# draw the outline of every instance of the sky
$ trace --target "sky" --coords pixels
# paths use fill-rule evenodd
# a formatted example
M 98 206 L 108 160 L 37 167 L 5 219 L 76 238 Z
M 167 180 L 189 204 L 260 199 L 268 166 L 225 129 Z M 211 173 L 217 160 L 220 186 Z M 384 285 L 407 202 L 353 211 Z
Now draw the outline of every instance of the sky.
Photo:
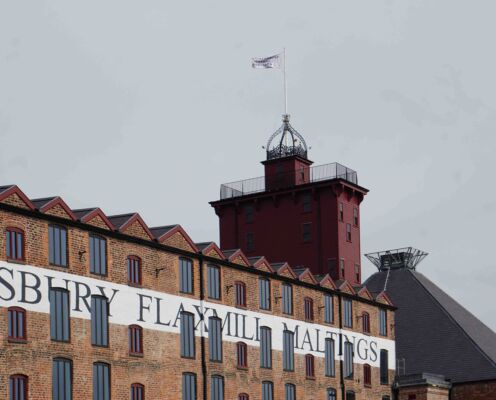
M 471 2 L 454 0 L 400 0 L 230 1 L 31 0 L 5 0 L 0 2 L 0 184 L 17 184 L 31 198 L 61 195 L 72 208 L 100 206 L 108 215 L 138 211 L 149 226 L 180 223 L 195 241 L 218 240 L 218 219 L 208 202 L 219 198 L 219 184 L 262 175 L 263 145 L 280 124 L 283 111 L 283 80 L 280 70 L 255 70 L 250 67 L 250 57 L 269 56 L 287 48 L 288 105 L 292 123 L 311 147 L 309 157 L 318 165 L 337 161 L 357 171 L 360 184 L 370 190 L 361 207 L 361 244 L 363 253 L 412 245 L 429 253 L 418 269 L 496 331 L 495 260 L 496 186 L 494 182 L 496 143 L 496 57 L 494 49 L 496 3 L 492 0 Z M 375 271 L 373 266 L 363 257 L 363 274 L 365 278 Z

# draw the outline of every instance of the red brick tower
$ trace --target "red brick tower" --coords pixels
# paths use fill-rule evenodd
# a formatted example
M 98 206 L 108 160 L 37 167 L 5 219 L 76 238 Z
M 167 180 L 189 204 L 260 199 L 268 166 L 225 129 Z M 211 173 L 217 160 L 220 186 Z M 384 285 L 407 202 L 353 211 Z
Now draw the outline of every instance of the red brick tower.
M 329 273 L 333 279 L 346 279 L 353 283 L 361 283 L 360 248 L 360 204 L 368 190 L 358 185 L 356 172 L 342 165 L 335 163 L 312 167 L 312 162 L 307 158 L 308 150 L 304 139 L 289 123 L 289 115 L 284 115 L 282 125 L 269 139 L 266 149 L 267 157 L 262 163 L 265 167 L 265 176 L 221 185 L 220 200 L 211 202 L 219 218 L 221 248 L 225 250 L 239 248 L 249 256 L 264 256 L 271 262 L 288 261 L 292 267 L 308 267 L 315 274 Z

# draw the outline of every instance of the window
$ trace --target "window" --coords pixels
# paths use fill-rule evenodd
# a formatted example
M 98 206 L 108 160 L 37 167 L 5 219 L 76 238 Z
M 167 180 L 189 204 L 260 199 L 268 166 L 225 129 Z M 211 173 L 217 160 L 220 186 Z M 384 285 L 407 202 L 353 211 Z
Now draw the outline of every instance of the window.
M 294 371 L 294 332 L 286 330 L 283 333 L 283 369 L 286 371 Z
M 344 317 L 343 323 L 345 327 L 353 328 L 353 315 L 352 304 L 352 300 L 348 299 L 343 299 Z
M 94 274 L 101 275 L 107 275 L 107 263 L 106 244 L 106 240 L 99 236 L 94 235 L 90 235 L 89 239 L 90 243 L 90 272 Z
M 8 310 L 8 340 L 24 341 L 27 339 L 26 318 L 26 312 L 24 309 L 17 307 L 10 307 Z
M 336 394 L 336 390 L 332 388 L 328 388 L 327 391 L 327 399 L 325 400 L 335 400 L 337 399 Z
M 345 279 L 345 261 L 342 257 L 340 260 L 340 278 Z
M 269 381 L 266 381 L 262 382 L 262 400 L 273 400 L 273 383 Z
M 60 288 L 51 288 L 49 292 L 50 312 L 50 331 L 52 340 L 61 341 L 70 341 L 70 318 L 69 297 L 69 293 L 66 289 Z
M 209 333 L 209 347 L 210 361 L 215 361 L 222 362 L 222 332 L 221 319 L 217 317 L 209 317 L 209 328 L 208 326 Z
M 143 385 L 138 383 L 135 383 L 131 385 L 131 400 L 143 400 L 145 399 L 144 392 L 144 387 Z
M 348 390 L 347 392 L 346 390 L 346 395 L 345 399 L 348 400 L 355 400 L 355 392 L 350 390 Z
M 271 306 L 271 295 L 270 291 L 271 287 L 269 279 L 261 278 L 259 280 L 259 303 L 260 309 L 266 310 L 270 310 Z
M 240 394 L 239 393 L 238 400 L 249 400 L 249 395 L 244 393 Z
M 293 313 L 293 294 L 292 287 L 290 284 L 284 283 L 282 285 L 282 312 L 285 314 L 292 315 Z
M 57 400 L 72 400 L 72 363 L 70 360 L 62 358 L 54 358 L 52 366 L 52 399 Z
M 110 400 L 110 367 L 107 363 L 97 362 L 93 364 L 93 400 Z
M 338 210 L 339 217 L 339 221 L 343 221 L 344 219 L 344 208 L 343 203 L 339 203 L 339 212 Z
M 354 226 L 359 226 L 359 212 L 358 208 L 354 208 L 353 211 L 353 222 Z
M 363 369 L 363 375 L 364 385 L 367 386 L 371 386 L 371 368 L 369 364 L 364 364 Z
M 334 340 L 330 338 L 326 338 L 325 341 L 325 376 L 330 377 L 336 376 L 335 375 L 335 344 Z
M 263 326 L 264 327 L 260 327 L 260 368 L 272 368 L 272 354 L 271 333 L 271 329 Z
M 302 234 L 303 242 L 310 242 L 311 240 L 311 223 L 305 223 L 303 224 L 302 225 Z
M 180 290 L 181 292 L 191 294 L 193 293 L 193 279 L 192 260 L 184 258 L 179 258 L 179 268 Z
M 217 375 L 213 375 L 211 378 L 211 400 L 224 400 L 224 381 L 222 376 Z
M 220 268 L 214 265 L 207 265 L 207 278 L 208 296 L 209 298 L 219 300 L 221 295 L 220 288 Z
M 311 212 L 312 210 L 312 195 L 309 193 L 303 195 L 303 212 Z
M 347 223 L 346 226 L 346 240 L 349 242 L 353 241 L 352 240 L 351 228 L 351 224 Z
M 195 346 L 194 323 L 194 314 L 182 311 L 180 315 L 180 351 L 181 357 L 191 358 L 195 358 Z
M 107 298 L 102 296 L 92 295 L 91 298 L 91 325 L 92 333 L 91 331 L 92 344 L 98 346 L 108 346 L 108 324 L 109 306 Z
M 324 322 L 330 324 L 334 323 L 333 296 L 326 294 L 324 297 Z
M 241 307 L 246 307 L 246 285 L 242 282 L 237 281 L 239 282 L 235 282 L 235 284 L 236 306 Z
M 141 285 L 142 283 L 141 259 L 139 257 L 135 256 L 129 256 L 127 259 L 128 282 L 130 284 L 137 285 Z
M 238 342 L 237 345 L 237 364 L 238 368 L 247 368 L 247 346 L 246 344 L 242 342 Z
M 296 390 L 295 385 L 288 383 L 286 383 L 285 386 L 285 400 L 296 400 Z
M 314 356 L 310 354 L 306 354 L 308 355 L 305 355 L 306 376 L 308 378 L 313 378 L 315 377 L 314 366 Z
M 9 386 L 10 400 L 27 400 L 28 396 L 28 377 L 23 375 L 12 375 L 9 379 Z
M 379 312 L 379 331 L 380 335 L 385 336 L 387 336 L 387 311 L 384 309 L 380 309 Z
M 66 228 L 60 226 L 54 225 L 49 225 L 49 263 L 56 266 L 67 267 L 67 232 Z
M 364 333 L 370 333 L 370 320 L 369 315 L 367 312 L 363 312 L 362 315 L 362 328 Z
M 382 400 L 390 400 L 390 396 L 386 395 L 384 395 L 383 397 L 382 395 Z M 416 399 L 416 396 L 415 395 L 412 396 L 415 396 L 414 398 L 408 400 L 414 400 Z
M 196 389 L 196 374 L 187 372 L 182 374 L 182 400 L 197 400 Z
M 247 252 L 255 251 L 254 250 L 254 234 L 250 232 L 246 234 L 246 246 Z
M 133 355 L 143 355 L 143 331 L 141 327 L 137 325 L 131 325 L 128 330 L 129 332 L 129 353 Z
M 245 222 L 248 223 L 252 223 L 254 220 L 254 209 L 253 205 L 245 205 L 244 209 L 245 213 Z
M 333 277 L 337 279 L 339 278 L 339 272 L 337 269 L 337 265 L 336 258 L 329 258 L 328 261 L 328 268 L 329 274 Z
M 360 283 L 361 278 L 360 275 L 361 275 L 360 272 L 360 266 L 359 264 L 355 264 L 355 281 L 358 283 Z
M 24 232 L 17 228 L 6 228 L 6 251 L 7 259 L 11 261 L 24 261 L 25 257 L 24 252 Z
M 307 297 L 307 298 L 304 299 L 304 315 L 306 320 L 308 321 L 312 321 L 314 320 L 313 301 L 312 299 Z
M 353 344 L 350 342 L 345 342 L 344 347 L 344 378 L 348 378 L 349 379 L 353 378 Z
M 389 383 L 388 370 L 388 351 L 386 350 L 381 350 L 380 353 L 380 383 L 383 384 L 387 385 Z

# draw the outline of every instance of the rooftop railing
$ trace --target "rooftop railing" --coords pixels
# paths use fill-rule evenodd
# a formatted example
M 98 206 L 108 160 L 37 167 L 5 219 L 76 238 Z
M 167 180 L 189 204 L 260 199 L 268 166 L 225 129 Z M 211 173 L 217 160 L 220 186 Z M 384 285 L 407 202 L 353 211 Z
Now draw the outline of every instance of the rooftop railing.
M 335 179 L 342 179 L 354 184 L 358 184 L 357 176 L 357 172 L 338 163 L 331 163 L 323 165 L 311 167 L 308 168 L 309 174 L 308 178 L 301 180 L 297 183 L 295 179 L 295 172 L 280 174 L 276 176 L 270 177 L 263 176 L 229 183 L 222 184 L 220 190 L 220 198 L 221 200 L 243 196 L 256 193 L 287 188 L 309 183 Z M 269 190 L 266 189 L 266 182 L 270 182 L 270 186 Z M 279 182 L 279 185 L 274 185 L 274 182 Z

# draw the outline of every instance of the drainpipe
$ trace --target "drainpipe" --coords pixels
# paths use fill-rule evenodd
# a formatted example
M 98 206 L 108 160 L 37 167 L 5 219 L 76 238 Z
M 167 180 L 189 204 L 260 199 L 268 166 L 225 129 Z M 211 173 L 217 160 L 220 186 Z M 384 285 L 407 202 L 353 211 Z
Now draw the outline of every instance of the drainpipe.
M 345 400 L 345 385 L 344 376 L 343 353 L 343 344 L 342 321 L 342 299 L 341 294 L 338 293 L 339 305 L 339 354 L 341 355 L 340 364 L 340 376 L 341 396 L 342 400 Z
M 207 374 L 206 355 L 205 346 L 204 325 L 205 321 L 204 314 L 204 297 L 205 299 L 204 290 L 204 278 L 203 257 L 200 253 L 199 260 L 199 268 L 200 290 L 200 300 L 201 318 L 202 320 L 200 324 L 201 330 L 201 361 L 203 393 L 203 400 L 207 400 L 207 378 L 208 380 Z

